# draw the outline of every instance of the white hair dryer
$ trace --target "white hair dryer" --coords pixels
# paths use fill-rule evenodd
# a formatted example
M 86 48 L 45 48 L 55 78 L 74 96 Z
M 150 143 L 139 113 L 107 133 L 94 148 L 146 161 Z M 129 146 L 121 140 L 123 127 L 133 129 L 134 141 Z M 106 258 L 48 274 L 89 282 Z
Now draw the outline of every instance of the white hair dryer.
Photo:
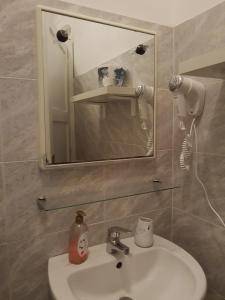
M 195 127 L 195 122 L 198 117 L 200 117 L 203 112 L 205 101 L 205 88 L 203 84 L 190 78 L 185 77 L 178 75 L 172 77 L 169 83 L 169 89 L 174 93 L 174 97 L 176 105 L 179 121 L 179 125 L 180 129 L 184 131 L 185 135 L 182 145 L 182 150 L 180 156 L 180 166 L 182 169 L 189 170 L 190 166 L 189 165 L 189 161 L 191 157 L 192 151 L 192 128 Z M 185 122 L 187 115 L 191 116 L 192 120 L 189 132 L 187 131 Z
M 182 150 L 180 154 L 180 168 L 187 171 L 190 170 L 189 160 L 191 156 L 192 152 L 192 128 L 194 128 L 195 142 L 195 150 L 197 154 L 198 150 L 198 146 L 196 126 L 195 123 L 196 119 L 200 117 L 203 112 L 205 101 L 205 95 L 206 93 L 204 85 L 196 80 L 178 75 L 172 77 L 169 83 L 169 87 L 170 91 L 174 92 L 174 96 L 176 103 L 178 116 L 180 120 L 180 128 L 185 131 L 185 136 L 184 140 L 182 144 Z M 198 181 L 202 188 L 204 192 L 206 201 L 207 201 L 210 208 L 220 221 L 224 228 L 225 227 L 225 223 L 223 219 L 213 206 L 209 198 L 206 187 L 201 179 L 198 174 L 198 158 L 196 153 L 196 159 L 194 166 L 196 180 Z M 193 117 L 189 133 L 186 132 L 184 121 L 187 114 Z
M 196 120 L 202 113 L 204 108 L 205 100 L 205 88 L 203 84 L 195 80 L 180 75 L 174 75 L 171 79 L 169 83 L 169 87 L 170 91 L 174 92 L 174 96 L 176 104 L 177 110 L 177 114 L 180 120 L 179 126 L 181 130 L 186 130 L 185 123 L 185 119 L 187 114 L 191 116 Z

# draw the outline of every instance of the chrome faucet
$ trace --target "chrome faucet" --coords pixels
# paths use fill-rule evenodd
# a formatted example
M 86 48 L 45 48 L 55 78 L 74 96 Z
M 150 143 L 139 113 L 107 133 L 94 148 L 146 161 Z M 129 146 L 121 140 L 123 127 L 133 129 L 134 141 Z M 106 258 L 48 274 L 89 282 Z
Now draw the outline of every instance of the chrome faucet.
M 123 228 L 118 226 L 116 226 L 108 228 L 107 243 L 106 251 L 110 254 L 115 254 L 119 252 L 125 254 L 123 255 L 128 255 L 129 253 L 129 247 L 124 244 L 120 241 L 120 234 L 123 233 L 131 233 L 131 230 Z

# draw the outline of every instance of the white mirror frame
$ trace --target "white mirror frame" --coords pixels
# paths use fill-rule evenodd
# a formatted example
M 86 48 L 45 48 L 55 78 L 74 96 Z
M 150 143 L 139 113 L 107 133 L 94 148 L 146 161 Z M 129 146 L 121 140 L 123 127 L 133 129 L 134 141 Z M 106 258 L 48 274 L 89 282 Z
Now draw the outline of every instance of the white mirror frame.
M 93 165 L 106 164 L 114 162 L 115 163 L 124 161 L 146 159 L 155 159 L 156 155 L 156 114 L 157 108 L 156 104 L 157 92 L 157 37 L 155 32 L 140 28 L 126 25 L 88 16 L 74 13 L 73 12 L 40 5 L 36 7 L 36 28 L 38 63 L 38 83 L 39 113 L 39 165 L 41 169 L 53 169 L 73 167 L 83 165 Z M 154 61 L 154 120 L 153 124 L 154 128 L 154 141 L 153 156 L 147 157 L 121 158 L 110 160 L 95 161 L 89 162 L 81 162 L 77 163 L 75 162 L 63 164 L 47 164 L 46 153 L 46 136 L 45 115 L 46 107 L 44 83 L 43 42 L 42 34 L 43 30 L 42 25 L 42 12 L 48 12 L 58 14 L 60 14 L 64 16 L 73 17 L 84 20 L 112 26 L 120 28 L 148 34 L 154 35 L 155 46 Z

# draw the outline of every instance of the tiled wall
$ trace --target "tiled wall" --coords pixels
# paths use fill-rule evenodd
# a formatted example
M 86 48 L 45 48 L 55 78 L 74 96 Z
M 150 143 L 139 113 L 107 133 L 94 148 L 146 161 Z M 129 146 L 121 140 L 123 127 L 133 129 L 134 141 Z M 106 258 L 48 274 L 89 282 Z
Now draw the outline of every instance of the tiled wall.
M 119 162 L 98 166 L 81 166 L 72 169 L 44 171 L 39 170 L 37 161 L 38 157 L 37 145 L 38 135 L 36 79 L 37 79 L 35 33 L 34 27 L 35 21 L 34 11 L 37 0 L 0 0 L 0 25 L 1 29 L 0 40 L 0 128 L 1 143 L 0 158 L 0 300 L 43 300 L 48 299 L 47 266 L 48 257 L 67 251 L 68 229 L 74 217 L 75 209 L 67 209 L 46 213 L 39 213 L 34 200 L 41 194 L 46 194 L 52 203 L 60 201 L 61 204 L 68 201 L 81 202 L 109 197 L 118 197 L 129 192 L 139 192 L 148 186 L 154 178 L 158 178 L 170 185 L 172 174 L 172 101 L 166 86 L 172 70 L 172 29 L 162 26 L 78 7 L 68 5 L 52 0 L 41 2 L 45 4 L 70 9 L 77 12 L 149 29 L 158 32 L 158 66 L 159 70 L 158 74 L 157 129 L 157 159 L 145 159 Z M 113 224 L 121 224 L 132 228 L 138 216 L 144 214 L 154 217 L 156 232 L 166 237 L 170 238 L 171 212 L 171 202 L 172 196 L 170 190 L 136 197 L 131 197 L 108 202 L 89 205 L 83 207 L 88 215 L 88 222 L 90 226 L 90 244 L 104 242 L 107 227 Z
M 195 178 L 193 167 L 188 174 L 179 170 L 178 163 L 178 155 L 181 148 L 181 144 L 183 136 L 177 129 L 177 120 L 175 117 L 174 122 L 174 170 L 176 181 L 182 185 L 182 188 L 173 192 L 173 222 L 172 233 L 174 242 L 180 245 L 195 257 L 199 261 L 205 272 L 208 280 L 209 290 L 207 300 L 218 300 L 225 299 L 225 230 L 211 211 L 205 199 L 204 193 L 201 187 Z M 195 77 L 195 79 L 204 83 L 206 88 L 206 103 L 203 115 L 197 130 L 198 132 L 198 148 L 199 174 L 205 185 L 213 205 L 225 220 L 225 195 L 224 197 L 225 166 L 225 80 Z M 224 31 L 225 17 L 224 13 L 225 7 L 225 3 L 223 3 L 205 13 L 186 22 L 176 27 L 174 31 L 176 64 L 177 63 L 225 46 L 225 29 Z

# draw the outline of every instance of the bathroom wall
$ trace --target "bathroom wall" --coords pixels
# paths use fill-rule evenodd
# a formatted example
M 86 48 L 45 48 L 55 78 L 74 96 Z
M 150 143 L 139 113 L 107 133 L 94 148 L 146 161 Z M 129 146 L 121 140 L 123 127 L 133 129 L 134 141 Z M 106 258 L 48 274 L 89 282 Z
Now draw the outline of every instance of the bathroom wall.
M 154 100 L 152 96 L 151 103 L 147 105 L 147 112 L 148 120 L 144 122 L 148 130 L 143 130 L 138 104 L 135 98 L 131 101 L 113 101 L 102 106 L 95 104 L 79 103 L 75 105 L 75 121 L 76 159 L 80 161 L 91 160 L 111 159 L 128 157 L 153 156 L 153 137 Z M 146 54 L 141 56 L 136 54 L 134 47 L 109 61 L 103 62 L 105 66 L 123 67 L 126 71 L 126 79 L 123 86 L 136 87 L 141 84 L 154 88 L 155 40 L 150 35 L 151 39 L 145 43 L 148 47 Z M 98 78 L 98 68 L 95 68 L 86 73 L 76 77 L 75 84 L 75 93 L 78 94 L 89 90 L 93 90 L 99 87 Z M 146 95 L 146 101 L 152 95 Z M 151 136 L 151 142 L 148 137 L 149 133 Z M 148 139 L 151 143 L 147 147 Z
M 178 25 L 206 11 L 223 2 L 225 1 L 223 0 L 197 0 L 199 1 L 191 0 L 172 0 L 171 3 L 170 8 L 172 24 L 174 26 Z
M 0 5 L 0 23 L 1 27 L 0 44 L 0 133 L 0 270 L 0 299 L 9 300 L 44 300 L 49 299 L 47 277 L 47 258 L 67 251 L 68 229 L 73 220 L 76 208 L 67 209 L 44 213 L 38 211 L 35 201 L 37 197 L 43 194 L 47 195 L 50 205 L 65 204 L 72 201 L 78 203 L 104 198 L 117 197 L 129 193 L 138 193 L 147 188 L 154 178 L 162 179 L 162 184 L 171 184 L 172 170 L 172 100 L 167 88 L 167 83 L 172 71 L 172 29 L 159 25 L 70 5 L 52 0 L 40 2 L 47 5 L 53 5 L 59 8 L 68 8 L 77 12 L 149 29 L 158 32 L 158 70 L 157 129 L 157 159 L 144 159 L 119 162 L 102 165 L 87 165 L 69 169 L 42 171 L 38 168 L 38 121 L 37 74 L 35 32 L 35 4 L 40 3 L 35 0 L 13 0 L 7 1 L 1 0 Z M 133 228 L 138 216 L 143 214 L 152 217 L 155 221 L 155 232 L 170 239 L 171 213 L 171 190 L 139 196 L 129 197 L 113 201 L 82 206 L 88 215 L 87 220 L 90 227 L 90 245 L 105 241 L 107 227 L 116 224 Z
M 194 17 L 224 1 L 225 0 L 170 0 L 166 1 L 162 0 L 143 0 L 139 1 L 131 0 L 123 0 L 122 2 L 119 0 L 115 0 L 110 2 L 103 0 L 67 0 L 69 2 L 86 6 L 92 8 L 99 9 L 132 17 L 147 21 L 154 22 L 164 25 L 169 26 L 175 26 L 181 23 Z
M 207 299 L 218 300 L 225 299 L 225 253 L 224 249 L 225 243 L 225 230 L 210 209 L 205 199 L 204 193 L 200 185 L 196 180 L 194 173 L 193 164 L 189 173 L 180 170 L 178 165 L 179 155 L 183 138 L 182 134 L 177 128 L 177 119 L 175 116 L 174 121 L 174 134 L 173 141 L 174 153 L 173 157 L 174 163 L 174 175 L 176 182 L 183 187 L 173 192 L 173 219 L 172 234 L 174 242 L 183 247 L 197 259 L 205 271 L 208 280 L 209 290 Z M 203 115 L 197 129 L 198 135 L 198 151 L 197 156 L 199 167 L 199 175 L 205 184 L 210 199 L 213 205 L 225 220 L 225 198 L 224 194 L 225 170 L 225 127 L 224 123 L 225 117 L 225 80 L 219 79 L 194 77 L 206 86 L 206 103 Z M 191 58 L 225 46 L 225 33 L 224 29 L 225 17 L 224 13 L 225 7 L 225 3 L 223 3 L 205 13 L 186 22 L 176 27 L 174 31 L 174 37 L 176 65 L 180 62 Z
M 122 2 L 119 0 L 110 1 L 98 0 L 94 1 L 90 0 L 68 0 L 68 2 L 75 4 L 86 6 L 92 8 L 106 11 L 126 16 L 160 24 L 168 26 L 171 26 L 173 21 L 170 13 L 171 7 L 171 1 L 157 0 L 158 1 L 152 0 L 144 0 L 140 1 L 128 0 L 123 0 Z

